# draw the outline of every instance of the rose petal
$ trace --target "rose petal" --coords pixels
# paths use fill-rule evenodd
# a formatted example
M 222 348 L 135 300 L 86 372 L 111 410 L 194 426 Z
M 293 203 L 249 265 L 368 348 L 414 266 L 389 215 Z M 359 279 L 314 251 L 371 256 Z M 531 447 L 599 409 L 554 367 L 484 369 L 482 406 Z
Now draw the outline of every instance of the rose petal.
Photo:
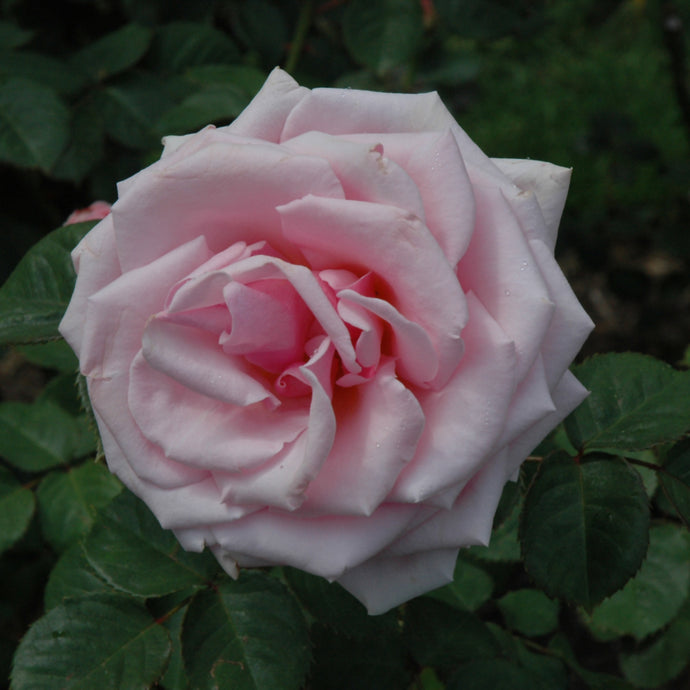
M 393 334 L 394 354 L 397 360 L 399 373 L 406 380 L 418 385 L 423 385 L 435 377 L 439 367 L 439 358 L 428 334 L 420 325 L 407 319 L 393 306 L 389 302 L 377 298 L 364 296 L 353 290 L 346 290 L 338 292 L 339 304 L 339 310 L 359 306 L 389 324 Z
M 405 170 L 387 157 L 385 149 L 376 143 L 369 145 L 346 140 L 319 132 L 311 131 L 282 143 L 284 146 L 298 154 L 316 156 L 327 160 L 340 181 L 346 198 L 383 204 L 402 208 L 425 221 L 425 209 L 418 188 Z
M 153 318 L 147 323 L 142 342 L 142 354 L 150 366 L 193 391 L 209 398 L 239 406 L 246 406 L 265 401 L 273 408 L 281 403 L 271 392 L 269 382 L 262 380 L 253 368 L 246 364 L 242 358 L 229 356 L 222 351 L 218 344 L 218 340 L 213 334 L 165 320 L 165 318 Z
M 197 236 L 203 235 L 212 251 L 219 252 L 238 241 L 250 243 L 265 239 L 277 250 L 294 258 L 294 249 L 282 239 L 276 207 L 308 193 L 342 198 L 343 192 L 339 182 L 326 161 L 312 157 L 293 155 L 280 146 L 249 140 L 240 143 L 230 142 L 227 136 L 189 156 L 167 158 L 138 174 L 136 182 L 114 205 L 112 210 L 120 264 L 125 271 L 141 266 Z
M 409 319 L 423 326 L 434 344 L 439 357 L 439 368 L 434 379 L 425 383 L 437 386 L 443 385 L 456 367 L 462 355 L 463 346 L 460 334 L 467 320 L 466 306 L 463 292 L 445 256 L 429 231 L 419 220 L 394 207 L 362 202 L 308 196 L 279 208 L 285 236 L 299 246 L 316 270 L 339 266 L 366 272 L 370 270 L 386 282 L 392 292 L 394 305 Z
M 498 448 L 506 445 L 529 428 L 539 420 L 555 412 L 556 408 L 551 396 L 542 358 L 539 354 L 527 375 L 520 383 L 511 401 L 502 435 L 496 446 Z
M 96 412 L 97 420 L 109 469 L 134 493 L 145 502 L 165 529 L 179 529 L 178 538 L 184 539 L 185 533 L 193 533 L 197 531 L 196 525 L 205 525 L 215 522 L 239 519 L 257 510 L 256 506 L 232 506 L 222 503 L 216 484 L 208 472 L 200 474 L 200 480 L 196 481 L 191 479 L 185 484 L 178 487 L 164 488 L 157 484 L 145 481 L 132 468 L 128 458 L 105 423 Z M 193 546 L 196 551 L 202 550 L 203 545 L 197 541 Z
M 455 548 L 459 543 L 464 546 L 477 545 L 488 545 L 491 535 L 493 519 L 506 479 L 506 465 L 508 452 L 504 449 L 486 462 L 465 486 L 449 510 L 442 509 L 435 512 L 429 519 L 403 535 L 386 550 L 386 554 L 406 555 L 429 550 Z
M 348 140 L 363 142 L 381 142 L 386 155 L 404 169 L 417 186 L 425 211 L 425 222 L 444 252 L 451 266 L 455 266 L 466 251 L 474 229 L 474 195 L 465 165 L 455 138 L 450 130 L 439 132 L 422 132 L 401 134 L 361 135 L 347 135 Z
M 399 556 L 380 555 L 348 571 L 338 579 L 339 583 L 362 602 L 370 615 L 378 615 L 415 597 L 452 582 L 459 548 L 449 549 L 426 550 L 422 553 Z
M 291 110 L 304 98 L 310 93 L 308 89 L 301 86 L 283 70 L 275 67 L 269 75 L 261 89 L 250 103 L 226 129 L 237 135 L 254 137 L 274 142 L 279 142 L 285 120 Z
M 278 410 L 269 409 L 260 403 L 247 407 L 236 406 L 197 393 L 151 367 L 142 354 L 138 354 L 132 363 L 131 378 L 128 394 L 128 405 L 138 426 L 147 438 L 162 449 L 166 456 L 192 466 L 212 470 L 238 471 L 264 462 L 280 452 L 284 444 L 293 441 L 307 425 L 307 411 L 301 401 L 285 401 Z
M 530 247 L 541 274 L 547 285 L 552 300 L 556 305 L 553 316 L 541 345 L 541 350 L 549 386 L 553 387 L 573 360 L 595 325 L 582 307 L 548 247 L 538 240 L 530 240 Z
M 420 391 L 417 396 L 426 417 L 426 424 L 415 458 L 402 472 L 388 499 L 396 501 L 420 502 L 449 487 L 467 482 L 478 469 L 503 429 L 510 400 L 516 385 L 514 345 L 473 294 L 468 294 L 470 318 L 463 334 L 466 342 L 466 351 L 460 366 L 443 389 L 436 391 Z
M 519 467 L 522 462 L 550 431 L 554 428 L 590 394 L 570 371 L 566 370 L 556 387 L 552 390 L 551 394 L 556 410 L 538 421 L 517 438 L 513 439 L 508 449 L 507 471 L 506 478 L 510 478 Z
M 100 290 L 120 276 L 121 272 L 116 251 L 112 219 L 109 214 L 83 238 L 72 252 L 72 260 L 78 275 L 74 291 L 66 311 L 59 325 L 59 331 L 80 358 L 85 324 L 84 317 L 89 297 Z
M 396 378 L 393 361 L 388 361 L 379 368 L 375 377 L 365 384 L 339 392 L 334 401 L 337 429 L 334 446 L 319 474 L 309 487 L 303 512 L 340 515 L 349 514 L 370 515 L 385 499 L 405 464 L 413 457 L 424 425 L 424 416 L 417 400 Z
M 565 203 L 568 191 L 572 169 L 563 167 L 540 161 L 508 159 L 492 159 L 493 163 L 497 165 L 514 183 L 522 189 L 532 191 L 535 195 L 544 218 L 547 234 L 541 238 L 553 252 L 555 246 L 559 223 Z
M 142 434 L 133 417 L 127 404 L 129 377 L 128 373 L 114 375 L 108 379 L 96 378 L 88 380 L 88 388 L 92 407 L 99 423 L 99 430 L 102 435 L 105 428 L 118 441 L 118 445 L 127 460 L 127 464 L 141 480 L 164 489 L 175 489 L 202 481 L 209 475 L 207 469 L 191 467 L 166 457 L 160 448 L 151 442 Z
M 476 184 L 477 214 L 476 229 L 468 250 L 458 266 L 458 275 L 464 289 L 474 291 L 478 298 L 510 338 L 515 342 L 517 357 L 517 380 L 524 378 L 534 362 L 553 314 L 554 307 L 550 295 L 516 217 L 501 192 L 494 185 Z
M 334 348 L 328 339 L 324 338 L 309 362 L 303 366 L 295 368 L 291 375 L 299 378 L 311 391 L 311 400 L 306 430 L 294 442 L 287 444 L 270 462 L 251 471 L 232 474 L 223 472 L 215 476 L 224 500 L 241 505 L 258 503 L 292 511 L 299 507 L 304 500 L 307 487 L 316 476 L 329 454 L 336 432 L 336 419 L 331 405 L 330 392 L 322 383 L 325 372 L 330 371 L 333 359 Z
M 295 513 L 267 510 L 253 513 L 244 518 L 225 524 L 213 526 L 212 531 L 220 552 L 224 552 L 242 567 L 246 558 L 249 563 L 258 559 L 267 564 L 290 565 L 333 580 L 341 576 L 345 570 L 356 566 L 372 557 L 404 531 L 407 525 L 422 508 L 417 506 L 389 505 L 382 505 L 372 516 L 332 516 L 327 519 L 302 517 Z
M 169 288 L 209 257 L 209 251 L 203 237 L 199 237 L 143 267 L 123 274 L 115 280 L 89 297 L 86 308 L 85 323 L 80 353 L 80 366 L 83 374 L 89 376 L 108 377 L 128 371 L 133 358 L 140 349 L 142 336 L 147 320 L 162 308 Z

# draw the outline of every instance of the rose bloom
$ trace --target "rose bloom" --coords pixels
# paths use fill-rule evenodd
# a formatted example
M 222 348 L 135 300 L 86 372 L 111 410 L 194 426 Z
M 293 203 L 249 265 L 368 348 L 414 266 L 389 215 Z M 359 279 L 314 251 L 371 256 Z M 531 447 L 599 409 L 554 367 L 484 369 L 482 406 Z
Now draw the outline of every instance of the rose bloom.
M 587 395 L 567 369 L 592 326 L 552 256 L 571 171 L 544 162 L 488 159 L 460 128 L 435 93 L 415 95 L 301 87 L 283 71 L 275 70 L 250 105 L 230 126 L 165 139 L 162 159 L 118 185 L 119 200 L 72 253 L 79 279 L 60 330 L 77 353 L 103 441 L 108 466 L 191 551 L 210 547 L 226 571 L 236 577 L 239 567 L 289 565 L 339 582 L 376 614 L 451 580 L 459 547 L 488 542 L 501 489 L 540 440 Z
M 64 224 L 66 225 L 94 220 L 100 220 L 110 213 L 111 204 L 103 201 L 96 201 L 87 207 L 73 211 L 66 220 Z

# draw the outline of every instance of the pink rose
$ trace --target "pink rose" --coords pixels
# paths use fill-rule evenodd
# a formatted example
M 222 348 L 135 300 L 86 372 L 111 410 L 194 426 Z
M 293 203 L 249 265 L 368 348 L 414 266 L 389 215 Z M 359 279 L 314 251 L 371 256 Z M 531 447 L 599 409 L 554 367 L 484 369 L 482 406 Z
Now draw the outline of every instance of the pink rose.
M 79 280 L 60 329 L 80 358 L 110 468 L 191 551 L 209 546 L 231 576 L 241 567 L 286 564 L 338 581 L 375 614 L 450 581 L 459 547 L 487 543 L 502 487 L 537 443 L 587 394 L 567 369 L 592 326 L 554 260 L 553 249 L 571 171 L 544 162 L 488 159 L 459 127 L 436 94 L 408 95 L 303 87 L 276 69 L 254 100 L 230 126 L 166 139 L 162 159 L 119 185 L 119 201 L 73 252 Z
M 75 210 L 69 216 L 63 225 L 67 225 L 84 222 L 92 220 L 101 220 L 110 213 L 111 206 L 109 203 L 102 201 L 96 201 L 87 207 Z

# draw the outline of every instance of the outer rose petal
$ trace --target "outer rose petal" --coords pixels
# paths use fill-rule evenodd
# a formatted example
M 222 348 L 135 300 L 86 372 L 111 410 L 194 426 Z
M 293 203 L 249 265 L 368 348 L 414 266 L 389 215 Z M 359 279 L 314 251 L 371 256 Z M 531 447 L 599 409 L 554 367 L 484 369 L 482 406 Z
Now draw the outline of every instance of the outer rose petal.
M 81 359 L 81 345 L 84 329 L 84 317 L 89 297 L 119 277 L 122 272 L 117 257 L 112 217 L 108 215 L 86 235 L 72 252 L 72 260 L 79 277 L 73 294 L 67 309 L 58 329 L 77 355 Z
M 543 239 L 552 252 L 555 246 L 558 227 L 565 203 L 569 186 L 572 169 L 566 168 L 541 161 L 506 159 L 493 159 L 494 163 L 520 188 L 534 192 L 543 216 L 548 233 Z

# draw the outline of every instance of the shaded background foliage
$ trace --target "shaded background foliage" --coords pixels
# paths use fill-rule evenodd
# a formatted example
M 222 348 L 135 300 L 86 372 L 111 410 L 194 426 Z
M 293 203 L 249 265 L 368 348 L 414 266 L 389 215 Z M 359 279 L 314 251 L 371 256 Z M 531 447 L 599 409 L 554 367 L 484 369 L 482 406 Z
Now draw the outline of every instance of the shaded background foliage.
M 75 209 L 96 199 L 115 200 L 115 184 L 159 157 L 162 136 L 230 122 L 247 104 L 274 65 L 281 64 L 302 84 L 417 92 L 437 89 L 472 138 L 491 156 L 543 159 L 575 168 L 556 253 L 597 327 L 584 353 L 637 350 L 687 367 L 690 335 L 690 123 L 685 45 L 690 39 L 690 7 L 653 0 L 57 0 L 0 0 L 0 284 L 31 246 Z M 586 407 L 539 450 L 550 462 L 525 464 L 520 482 L 503 497 L 490 550 L 469 549 L 459 561 L 455 584 L 405 607 L 403 638 L 394 614 L 371 620 L 342 591 L 295 570 L 279 574 L 284 586 L 250 579 L 239 594 L 224 590 L 211 563 L 191 557 L 183 578 L 174 546 L 147 517 L 130 517 L 146 544 L 165 554 L 163 575 L 143 592 L 129 592 L 130 570 L 121 575 L 102 550 L 104 533 L 122 548 L 112 523 L 142 510 L 124 495 L 110 502 L 120 489 L 100 466 L 79 463 L 96 451 L 87 422 L 71 392 L 73 361 L 65 350 L 5 349 L 0 364 L 1 426 L 0 500 L 12 497 L 15 514 L 26 515 L 20 535 L 0 534 L 0 575 L 0 610 L 0 679 L 28 625 L 50 608 L 49 616 L 124 615 L 136 635 L 150 613 L 160 614 L 179 643 L 185 586 L 195 591 L 216 583 L 192 601 L 200 620 L 237 595 L 259 620 L 271 621 L 272 611 L 252 605 L 253 587 L 289 607 L 298 600 L 311 626 L 311 688 L 347 687 L 355 658 L 358 687 L 427 689 L 470 687 L 630 687 L 622 676 L 642 687 L 681 687 L 690 639 L 690 542 L 677 525 L 690 518 L 690 446 L 671 443 L 687 432 L 688 380 L 645 358 L 594 359 L 577 371 L 596 391 L 604 413 Z M 590 612 L 562 604 L 532 586 L 590 608 L 617 588 L 587 572 L 581 577 L 605 587 L 597 596 L 560 581 L 550 589 L 541 546 L 551 539 L 540 532 L 550 485 L 600 487 L 628 486 L 628 495 L 606 519 L 621 521 L 620 536 L 632 539 L 622 581 L 636 573 L 647 546 L 634 535 L 650 532 L 649 553 L 633 583 Z M 184 687 L 184 681 L 209 677 L 191 624 L 159 687 Z M 154 666 L 145 673 L 155 680 L 171 652 L 165 639 L 148 632 Z M 309 663 L 299 628 L 290 678 L 299 678 Z M 526 498 L 520 537 L 529 577 L 521 560 L 517 523 L 527 487 L 537 487 Z M 59 605 L 65 596 L 96 591 L 96 599 Z M 22 447 L 12 434 L 19 418 L 30 439 Z M 638 373 L 643 372 L 647 398 L 635 399 Z M 124 592 L 149 599 L 125 604 L 113 594 Z M 641 418 L 659 425 L 644 437 Z M 611 458 L 616 447 L 635 467 Z M 185 650 L 199 662 L 179 666 Z M 68 519 L 58 508 L 77 505 Z M 50 443 L 40 437 L 48 419 Z M 285 675 L 274 687 L 293 687 Z M 580 467 L 570 459 L 590 454 Z M 649 529 L 648 496 L 654 508 Z M 673 528 L 658 518 L 671 516 Z

